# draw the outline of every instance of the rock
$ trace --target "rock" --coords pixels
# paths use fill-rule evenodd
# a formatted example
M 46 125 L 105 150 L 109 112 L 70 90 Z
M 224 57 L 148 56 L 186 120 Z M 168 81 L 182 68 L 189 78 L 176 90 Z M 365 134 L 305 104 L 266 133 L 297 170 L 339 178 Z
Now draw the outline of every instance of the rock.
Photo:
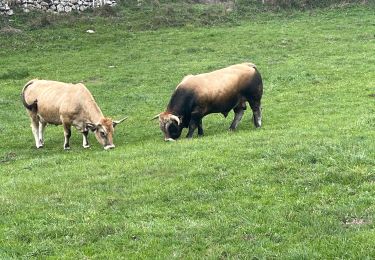
M 14 11 L 12 10 L 10 10 L 5 13 L 9 16 L 12 16 L 14 13 Z
M 64 6 L 62 4 L 58 4 L 57 7 L 57 12 L 64 12 Z
M 96 32 L 93 30 L 87 30 L 86 32 L 92 34 Z
M 71 13 L 72 9 L 70 6 L 65 6 L 64 10 L 65 8 L 65 12 L 69 13 L 70 11 Z

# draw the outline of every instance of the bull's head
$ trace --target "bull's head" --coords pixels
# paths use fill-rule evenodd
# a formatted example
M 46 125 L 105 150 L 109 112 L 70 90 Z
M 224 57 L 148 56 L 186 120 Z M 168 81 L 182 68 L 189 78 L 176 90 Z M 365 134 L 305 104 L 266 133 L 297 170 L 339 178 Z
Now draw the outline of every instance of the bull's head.
M 153 118 L 154 119 L 158 118 L 159 122 L 160 128 L 164 134 L 164 140 L 167 141 L 174 141 L 178 138 L 180 137 L 182 130 L 183 127 L 181 125 L 181 119 L 175 115 L 165 112 L 163 112 Z
M 95 124 L 89 123 L 86 124 L 88 129 L 89 129 L 95 133 L 95 136 L 99 143 L 102 144 L 105 150 L 111 149 L 115 147 L 113 143 L 113 139 L 114 129 L 117 125 L 127 119 L 127 117 L 117 121 L 113 121 L 112 119 L 108 118 L 102 118 L 99 123 Z

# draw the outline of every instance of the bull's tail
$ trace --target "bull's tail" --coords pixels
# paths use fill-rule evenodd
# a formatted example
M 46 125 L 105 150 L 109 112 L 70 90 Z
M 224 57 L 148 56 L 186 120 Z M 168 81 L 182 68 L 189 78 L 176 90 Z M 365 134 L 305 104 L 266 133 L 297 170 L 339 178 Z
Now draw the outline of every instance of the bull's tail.
M 28 104 L 25 99 L 25 92 L 28 87 L 29 86 L 34 83 L 34 80 L 32 80 L 28 82 L 23 88 L 21 94 L 21 100 L 25 108 L 31 111 L 37 109 L 37 100 L 35 100 L 32 104 Z

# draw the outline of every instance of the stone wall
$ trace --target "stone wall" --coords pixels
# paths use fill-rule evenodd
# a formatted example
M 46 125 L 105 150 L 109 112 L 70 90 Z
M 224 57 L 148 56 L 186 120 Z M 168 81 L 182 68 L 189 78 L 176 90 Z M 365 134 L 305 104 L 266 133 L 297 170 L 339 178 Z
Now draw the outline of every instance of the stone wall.
M 14 14 L 13 10 L 11 8 L 8 3 L 6 3 L 1 0 L 0 1 L 0 15 L 6 15 L 10 16 Z
M 99 7 L 104 5 L 115 6 L 116 4 L 116 0 L 14 0 L 8 1 L 4 0 L 0 0 L 0 15 L 6 15 L 10 16 L 14 14 L 13 9 L 12 11 L 13 6 L 19 6 L 24 12 L 28 12 L 32 10 L 38 9 L 43 11 L 57 13 L 68 13 L 74 11 L 85 11 L 86 9 Z

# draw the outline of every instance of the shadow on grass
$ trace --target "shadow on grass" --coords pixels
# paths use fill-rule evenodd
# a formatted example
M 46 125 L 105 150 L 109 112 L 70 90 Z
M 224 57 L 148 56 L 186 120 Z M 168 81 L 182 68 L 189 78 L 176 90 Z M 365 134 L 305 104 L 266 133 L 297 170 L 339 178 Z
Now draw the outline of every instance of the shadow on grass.
M 16 80 L 23 79 L 29 76 L 30 75 L 28 69 L 26 68 L 22 68 L 20 69 L 12 69 L 8 70 L 0 75 L 0 79 L 4 80 L 11 79 Z

